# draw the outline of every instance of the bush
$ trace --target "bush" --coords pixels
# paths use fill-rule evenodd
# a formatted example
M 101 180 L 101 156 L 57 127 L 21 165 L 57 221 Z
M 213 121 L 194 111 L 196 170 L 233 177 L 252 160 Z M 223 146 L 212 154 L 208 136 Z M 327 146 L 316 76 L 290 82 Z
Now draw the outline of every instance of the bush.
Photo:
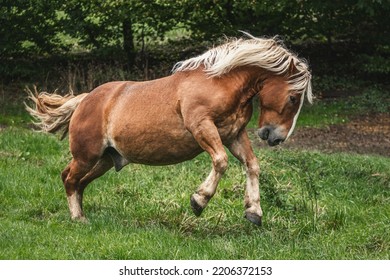
M 390 111 L 390 92 L 384 88 L 377 86 L 373 86 L 375 87 L 370 87 L 364 90 L 362 94 L 356 97 L 355 99 L 357 106 L 360 110 L 364 112 L 381 113 L 385 113 Z

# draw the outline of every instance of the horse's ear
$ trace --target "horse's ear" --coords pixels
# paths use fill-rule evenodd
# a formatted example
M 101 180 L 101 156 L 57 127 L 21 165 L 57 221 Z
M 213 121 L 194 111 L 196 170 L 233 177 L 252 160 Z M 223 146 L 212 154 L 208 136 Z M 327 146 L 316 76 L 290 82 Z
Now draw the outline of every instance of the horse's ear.
M 290 62 L 288 70 L 288 74 L 291 75 L 292 75 L 298 72 L 298 69 L 296 68 L 294 59 L 291 59 Z

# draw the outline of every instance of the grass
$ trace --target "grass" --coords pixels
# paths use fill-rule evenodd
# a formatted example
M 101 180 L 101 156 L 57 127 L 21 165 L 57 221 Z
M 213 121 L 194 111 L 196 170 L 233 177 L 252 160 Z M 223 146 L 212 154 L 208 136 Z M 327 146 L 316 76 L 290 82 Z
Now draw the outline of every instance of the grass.
M 211 164 L 207 155 L 203 154 L 191 161 L 167 167 L 153 167 L 138 165 L 130 165 L 118 173 L 111 171 L 91 184 L 86 190 L 84 208 L 91 223 L 83 224 L 70 221 L 63 187 L 59 175 L 70 159 L 67 141 L 60 142 L 55 137 L 33 132 L 20 126 L 1 128 L 0 136 L 0 259 L 390 259 L 390 160 L 384 157 L 343 154 L 323 154 L 318 152 L 292 151 L 281 149 L 256 150 L 262 170 L 260 179 L 264 219 L 262 227 L 257 227 L 243 219 L 243 202 L 245 179 L 244 170 L 234 158 L 230 157 L 230 165 L 219 186 L 217 193 L 199 219 L 192 214 L 189 204 L 189 197 L 207 175 Z
M 348 106 L 348 100 L 341 100 L 316 100 L 313 105 L 309 105 L 305 104 L 299 116 L 299 121 L 297 122 L 297 126 L 306 127 L 316 127 L 318 128 L 336 124 L 342 124 L 348 122 L 350 117 L 351 116 L 360 112 L 349 107 Z

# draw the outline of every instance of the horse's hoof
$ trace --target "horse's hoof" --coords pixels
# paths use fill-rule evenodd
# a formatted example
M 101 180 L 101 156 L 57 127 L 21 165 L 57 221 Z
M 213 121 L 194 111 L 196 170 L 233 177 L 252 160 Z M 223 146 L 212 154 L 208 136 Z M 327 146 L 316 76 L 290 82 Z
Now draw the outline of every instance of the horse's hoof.
M 81 223 L 86 224 L 90 223 L 89 222 L 89 220 L 84 216 L 79 216 L 77 217 L 72 217 L 72 221 Z
M 247 212 L 245 212 L 245 216 L 243 216 L 251 222 L 258 226 L 261 226 L 262 224 L 262 217 L 255 213 Z
M 198 217 L 200 216 L 204 208 L 198 204 L 199 203 L 195 200 L 194 196 L 191 196 L 190 203 L 194 214 Z

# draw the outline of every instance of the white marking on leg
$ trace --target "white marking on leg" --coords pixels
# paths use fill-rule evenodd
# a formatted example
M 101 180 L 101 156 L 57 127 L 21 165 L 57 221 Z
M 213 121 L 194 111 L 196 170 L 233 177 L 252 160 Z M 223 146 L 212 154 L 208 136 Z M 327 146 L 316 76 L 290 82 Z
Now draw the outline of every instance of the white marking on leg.
M 198 204 L 203 208 L 205 208 L 208 202 L 215 193 L 219 181 L 222 176 L 222 174 L 215 172 L 214 168 L 213 168 L 206 180 L 202 183 L 198 190 L 194 195 L 194 197 Z
M 81 196 L 78 192 L 74 192 L 73 194 L 67 197 L 68 201 L 68 204 L 72 219 L 81 219 L 85 216 L 84 215 L 81 208 Z
M 260 200 L 259 177 L 260 169 L 259 164 L 252 150 L 248 136 L 245 131 L 235 142 L 233 142 L 229 149 L 237 159 L 239 159 L 246 169 L 246 179 L 245 196 L 244 201 L 246 210 L 245 211 L 246 216 L 248 219 L 248 213 L 251 218 L 257 217 L 255 218 L 260 221 L 263 214 L 260 204 Z
M 260 170 L 258 164 L 256 160 L 255 160 L 251 163 L 249 163 L 246 169 L 247 180 L 245 192 L 245 208 L 246 206 L 248 212 L 256 214 L 261 218 L 263 214 L 260 205 L 260 199 L 259 182 L 258 178 Z
M 205 208 L 210 199 L 215 195 L 216 189 L 221 178 L 227 168 L 227 157 L 226 153 L 222 153 L 224 154 L 215 156 L 213 163 L 213 167 L 210 173 L 205 181 L 201 185 L 196 192 L 193 197 L 199 205 L 203 208 Z

